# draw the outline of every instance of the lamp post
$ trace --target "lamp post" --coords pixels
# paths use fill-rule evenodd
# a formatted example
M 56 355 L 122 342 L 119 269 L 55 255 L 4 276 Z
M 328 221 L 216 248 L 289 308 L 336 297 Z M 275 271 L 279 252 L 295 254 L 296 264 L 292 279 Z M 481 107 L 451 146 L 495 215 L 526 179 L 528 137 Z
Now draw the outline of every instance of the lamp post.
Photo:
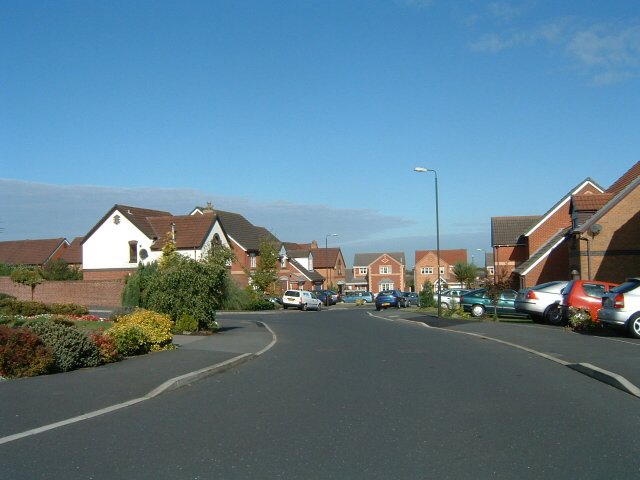
M 338 234 L 336 233 L 332 233 L 330 234 L 326 234 L 325 239 L 325 255 L 326 269 L 326 273 L 325 271 L 327 281 L 329 281 L 329 277 L 328 252 L 328 237 L 333 236 L 338 236 Z M 327 284 L 326 288 L 328 291 L 329 284 Z
M 436 170 L 422 167 L 415 167 L 413 171 L 420 173 L 433 172 L 435 176 L 435 201 L 436 223 L 436 233 L 437 255 L 438 294 L 438 306 L 437 304 L 438 312 L 438 317 L 442 316 L 441 315 L 441 302 L 440 259 L 440 246 L 439 223 L 439 216 L 438 193 L 438 176 Z

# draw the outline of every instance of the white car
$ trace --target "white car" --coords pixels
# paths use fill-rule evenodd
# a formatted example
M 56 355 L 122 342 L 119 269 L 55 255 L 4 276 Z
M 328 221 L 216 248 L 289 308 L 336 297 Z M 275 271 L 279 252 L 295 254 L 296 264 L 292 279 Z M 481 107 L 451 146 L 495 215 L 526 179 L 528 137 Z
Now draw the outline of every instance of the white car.
M 284 309 L 291 307 L 303 310 L 311 309 L 313 310 L 320 311 L 322 307 L 322 303 L 313 292 L 302 290 L 288 290 L 283 294 L 282 303 Z
M 631 278 L 624 283 L 611 289 L 602 299 L 602 307 L 598 312 L 598 319 L 603 323 L 615 327 L 626 328 L 631 337 L 640 338 L 640 278 Z
M 462 289 L 458 288 L 456 289 L 451 289 L 441 290 L 440 294 L 441 308 L 450 309 L 454 307 L 454 305 L 460 307 L 460 298 L 466 293 L 472 291 L 468 289 Z M 438 292 L 436 290 L 433 297 L 437 305 L 438 297 Z

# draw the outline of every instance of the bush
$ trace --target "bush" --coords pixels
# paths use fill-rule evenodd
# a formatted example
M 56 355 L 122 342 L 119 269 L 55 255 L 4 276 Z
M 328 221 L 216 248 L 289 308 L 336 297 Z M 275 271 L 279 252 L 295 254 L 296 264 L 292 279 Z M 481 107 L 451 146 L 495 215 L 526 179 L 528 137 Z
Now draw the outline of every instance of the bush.
M 192 315 L 187 313 L 183 313 L 176 322 L 174 330 L 178 333 L 187 332 L 194 332 L 198 330 L 198 322 L 196 318 Z
M 0 300 L 10 299 L 15 300 L 16 298 L 15 296 L 8 294 L 0 292 Z
M 44 303 L 33 301 L 22 301 L 10 299 L 3 300 L 0 300 L 0 314 L 5 315 L 15 315 L 32 316 L 49 313 L 51 312 Z
M 52 304 L 49 308 L 50 312 L 54 314 L 63 315 L 68 315 L 79 316 L 88 315 L 89 311 L 85 306 L 69 303 L 71 304 Z
M 570 307 L 569 310 L 569 314 L 568 323 L 570 328 L 574 331 L 579 332 L 583 332 L 593 330 L 596 326 L 601 325 L 592 321 L 589 309 Z
M 0 328 L 0 376 L 5 377 L 28 377 L 48 373 L 54 364 L 54 357 L 51 351 L 46 347 L 38 336 L 27 328 L 12 328 L 2 325 Z
M 108 335 L 101 333 L 94 333 L 89 335 L 89 338 L 96 346 L 100 355 L 101 363 L 110 363 L 118 361 L 121 356 L 119 352 L 118 347 L 114 338 Z
M 428 281 L 425 281 L 422 287 L 422 289 L 419 293 L 420 304 L 421 308 L 424 308 L 437 306 L 437 301 L 433 298 L 434 292 L 434 288 L 432 283 Z
M 84 334 L 74 327 L 58 322 L 49 320 L 41 321 L 36 320 L 28 323 L 27 326 L 32 332 L 36 333 L 47 347 L 52 350 L 54 356 L 55 362 L 54 370 L 62 372 L 70 371 L 78 368 L 89 367 L 94 367 L 100 365 L 100 357 L 97 346 Z
M 117 318 L 116 323 L 108 330 L 106 334 L 114 338 L 118 347 L 119 352 L 123 355 L 133 355 L 147 352 L 148 350 L 157 351 L 169 348 L 173 337 L 172 332 L 174 325 L 169 315 L 142 309 L 137 309 L 134 313 Z
M 260 298 L 252 298 L 246 306 L 246 309 L 252 311 L 269 310 L 273 310 L 277 307 L 274 303 L 266 299 Z

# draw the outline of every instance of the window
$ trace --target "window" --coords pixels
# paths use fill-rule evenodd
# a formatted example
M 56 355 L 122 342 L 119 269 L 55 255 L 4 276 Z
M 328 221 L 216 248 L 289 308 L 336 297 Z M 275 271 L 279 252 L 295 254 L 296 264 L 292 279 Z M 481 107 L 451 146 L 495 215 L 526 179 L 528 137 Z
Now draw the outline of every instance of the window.
M 391 282 L 380 283 L 380 291 L 389 290 L 393 290 L 394 288 L 394 284 Z
M 420 269 L 421 274 L 425 275 L 430 274 L 428 275 L 433 274 L 433 267 L 421 267 L 421 271 Z
M 494 275 L 494 267 L 492 266 L 488 266 L 487 269 L 488 274 L 490 275 Z
M 281 257 L 281 269 L 285 269 L 286 267 L 286 257 L 282 256 L 284 257 Z
M 392 269 L 391 266 L 380 266 L 379 269 L 379 273 L 382 274 L 390 274 L 392 273 Z
M 256 268 L 257 261 L 256 258 L 256 254 L 254 253 L 250 253 L 250 268 Z
M 444 275 L 445 273 L 445 267 L 440 267 L 440 275 Z
M 138 246 L 137 241 L 133 240 L 134 241 L 129 241 L 129 257 L 130 255 L 129 263 L 137 263 L 138 259 Z
M 358 274 L 361 275 L 367 275 L 368 271 L 369 270 L 365 267 L 358 267 Z

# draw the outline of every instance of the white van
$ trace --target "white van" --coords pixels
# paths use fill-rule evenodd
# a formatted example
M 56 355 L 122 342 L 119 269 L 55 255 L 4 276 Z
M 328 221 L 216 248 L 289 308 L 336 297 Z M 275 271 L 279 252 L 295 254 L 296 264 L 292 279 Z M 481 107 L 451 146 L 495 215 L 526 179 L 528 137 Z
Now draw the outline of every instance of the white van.
M 312 310 L 320 311 L 322 307 L 322 303 L 313 292 L 302 290 L 288 290 L 283 294 L 282 303 L 284 309 L 290 307 L 297 308 L 301 310 L 314 309 Z

